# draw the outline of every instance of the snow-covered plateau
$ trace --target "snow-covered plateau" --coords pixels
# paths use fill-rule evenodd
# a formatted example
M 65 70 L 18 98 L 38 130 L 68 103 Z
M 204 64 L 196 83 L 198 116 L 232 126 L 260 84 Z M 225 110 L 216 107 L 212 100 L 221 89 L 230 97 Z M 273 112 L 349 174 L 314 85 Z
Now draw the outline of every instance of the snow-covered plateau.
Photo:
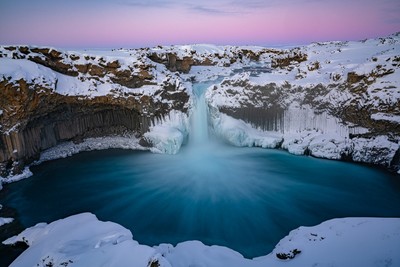
M 188 241 L 175 245 L 163 244 L 153 247 L 142 245 L 133 239 L 132 233 L 122 226 L 112 222 L 101 222 L 92 213 L 83 213 L 49 223 L 40 223 L 25 230 L 21 233 L 4 241 L 3 244 L 10 245 L 22 242 L 30 246 L 9 266 L 100 266 L 121 267 L 125 266 L 152 267 L 222 266 L 254 267 L 259 266 L 316 266 L 349 267 L 359 266 L 368 267 L 400 266 L 400 218 L 345 218 L 326 221 L 317 226 L 307 227 L 301 227 L 292 231 L 277 244 L 275 248 L 270 254 L 252 259 L 246 259 L 239 253 L 228 248 L 219 246 L 208 246 L 198 241 Z

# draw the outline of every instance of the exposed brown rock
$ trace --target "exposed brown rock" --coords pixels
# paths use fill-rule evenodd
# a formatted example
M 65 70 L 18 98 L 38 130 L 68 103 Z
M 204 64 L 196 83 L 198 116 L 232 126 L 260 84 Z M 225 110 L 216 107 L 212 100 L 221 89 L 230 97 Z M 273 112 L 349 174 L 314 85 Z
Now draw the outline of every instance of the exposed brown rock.
M 297 64 L 303 62 L 307 60 L 307 55 L 303 53 L 300 51 L 291 51 L 291 52 L 282 57 L 276 57 L 272 58 L 271 64 L 272 68 L 286 68 L 290 66 L 290 65 Z
M 186 111 L 186 104 L 189 97 L 185 91 L 181 91 L 174 86 L 169 87 L 170 93 L 166 94 L 167 90 L 161 87 L 159 94 L 171 101 L 169 103 L 157 102 L 150 96 L 125 93 L 118 96 L 119 92 L 113 94 L 97 97 L 68 96 L 55 93 L 52 88 L 41 87 L 37 84 L 30 84 L 23 80 L 12 82 L 4 77 L 0 82 L 0 108 L 3 112 L 0 116 L 0 175 L 6 176 L 11 172 L 15 174 L 21 171 L 25 165 L 38 158 L 41 151 L 65 141 L 79 141 L 89 137 L 99 137 L 113 135 L 133 134 L 140 137 L 147 131 L 151 123 L 157 118 L 161 118 L 172 109 Z M 152 84 L 151 66 L 137 64 L 133 69 L 121 69 L 121 64 L 116 60 L 108 63 L 103 57 L 96 65 L 92 63 L 84 65 L 64 63 L 64 56 L 74 61 L 80 58 L 77 56 L 64 54 L 55 50 L 40 48 L 19 47 L 14 49 L 13 58 L 24 58 L 50 68 L 55 71 L 66 75 L 75 76 L 81 75 L 78 79 L 95 79 L 99 80 L 105 76 L 113 82 L 131 88 L 138 88 L 146 84 Z M 190 59 L 179 60 L 178 69 L 189 69 L 191 64 Z M 96 58 L 88 56 L 88 60 Z
M 365 75 L 359 75 L 354 72 L 349 72 L 347 76 L 347 82 L 351 84 L 357 83 L 361 81 L 365 78 Z

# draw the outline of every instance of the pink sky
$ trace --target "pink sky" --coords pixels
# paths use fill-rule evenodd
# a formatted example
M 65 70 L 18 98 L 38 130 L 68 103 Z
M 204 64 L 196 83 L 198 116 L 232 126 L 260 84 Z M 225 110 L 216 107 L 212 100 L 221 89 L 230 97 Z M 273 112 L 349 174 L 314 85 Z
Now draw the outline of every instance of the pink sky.
M 42 0 L 31 1 L 25 0 L 14 0 L 9 3 L 0 2 L 0 44 L 20 44 L 49 45 L 61 47 L 131 47 L 173 44 L 202 43 L 263 45 L 300 44 L 315 41 L 338 40 L 355 40 L 383 36 L 400 31 L 400 1 L 396 0 L 318 0 L 251 0 L 242 2 L 233 0 L 206 0 L 199 4 L 194 4 L 189 0 L 123 0 L 119 1 L 91 0 L 80 1 Z

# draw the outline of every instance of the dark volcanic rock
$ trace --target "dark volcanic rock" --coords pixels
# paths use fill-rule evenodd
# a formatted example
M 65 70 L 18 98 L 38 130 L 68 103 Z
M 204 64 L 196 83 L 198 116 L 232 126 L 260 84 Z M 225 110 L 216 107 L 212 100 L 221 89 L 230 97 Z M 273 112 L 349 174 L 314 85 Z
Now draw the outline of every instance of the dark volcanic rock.
M 176 71 L 184 73 L 188 73 L 190 70 L 192 65 L 195 65 L 193 58 L 189 57 L 186 56 L 181 59 L 175 54 L 171 53 L 165 54 L 163 59 L 158 54 L 154 53 L 149 55 L 149 59 L 150 59 L 155 62 L 163 64 L 167 67 L 167 69 L 174 72 Z
M 148 95 L 138 93 L 122 91 L 112 91 L 108 94 L 99 96 L 64 95 L 56 93 L 57 84 L 53 86 L 39 83 L 29 83 L 22 79 L 13 82 L 7 77 L 0 78 L 0 175 L 4 177 L 21 172 L 26 165 L 37 159 L 42 151 L 65 141 L 79 142 L 89 137 L 94 137 L 134 135 L 139 138 L 147 131 L 155 119 L 160 119 L 174 109 L 186 112 L 189 96 L 184 89 L 176 87 L 175 83 L 155 84 L 151 71 L 152 65 L 139 64 L 122 68 L 118 60 L 108 61 L 87 56 L 91 62 L 87 64 L 75 64 L 73 60 L 79 60 L 79 56 L 72 54 L 68 55 L 49 48 L 14 47 L 7 50 L 16 52 L 11 56 L 15 59 L 26 59 L 47 67 L 59 73 L 71 76 L 77 76 L 81 80 L 94 80 L 102 83 L 107 80 L 111 83 L 122 85 L 127 88 L 139 88 L 147 84 L 153 84 L 159 87 L 158 100 Z M 179 68 L 191 68 L 185 60 Z

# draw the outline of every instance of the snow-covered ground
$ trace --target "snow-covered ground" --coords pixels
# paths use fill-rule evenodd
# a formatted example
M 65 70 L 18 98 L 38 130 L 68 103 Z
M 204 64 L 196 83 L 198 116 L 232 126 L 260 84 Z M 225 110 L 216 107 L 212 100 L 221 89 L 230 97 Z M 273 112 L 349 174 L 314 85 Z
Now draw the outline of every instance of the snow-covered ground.
M 152 144 L 150 151 L 157 153 L 174 154 L 178 153 L 182 145 L 187 138 L 189 131 L 189 121 L 188 117 L 185 113 L 178 111 L 172 111 L 166 116 L 160 120 L 155 122 L 150 128 L 149 132 L 145 133 L 144 137 Z
M 368 138 L 359 137 L 349 140 L 350 134 L 371 133 L 368 127 L 344 122 L 327 111 L 332 107 L 356 106 L 361 109 L 368 109 L 372 121 L 399 124 L 400 112 L 398 105 L 400 98 L 399 82 L 400 38 L 399 34 L 388 37 L 358 42 L 340 42 L 318 43 L 290 50 L 267 49 L 259 47 L 243 47 L 203 45 L 174 46 L 132 50 L 124 49 L 109 51 L 71 51 L 61 53 L 61 63 L 72 67 L 71 71 L 77 71 L 79 66 L 117 63 L 119 71 L 127 71 L 139 76 L 141 70 L 147 70 L 152 84 L 133 89 L 113 82 L 114 74 L 99 76 L 79 72 L 77 76 L 63 74 L 30 60 L 22 53 L 1 48 L 2 56 L 0 60 L 0 78 L 14 84 L 21 79 L 63 95 L 91 98 L 107 95 L 117 97 L 133 96 L 139 99 L 144 96 L 148 96 L 159 102 L 170 104 L 170 100 L 164 99 L 158 94 L 164 82 L 173 83 L 176 88 L 193 96 L 191 83 L 215 80 L 217 84 L 208 89 L 206 97 L 210 110 L 210 121 L 215 133 L 234 145 L 272 148 L 280 146 L 295 154 L 309 153 L 317 157 L 336 159 L 351 152 L 353 161 L 367 162 L 384 165 L 391 161 L 399 149 L 400 137 L 381 134 Z M 84 213 L 47 224 L 43 223 L 27 229 L 17 236 L 9 239 L 3 243 L 25 242 L 30 246 L 11 266 L 34 266 L 38 265 L 61 266 L 156 266 L 155 262 L 164 267 L 177 266 L 372 266 L 400 266 L 400 218 L 354 218 L 334 219 L 312 227 L 299 227 L 279 242 L 271 254 L 251 260 L 228 248 L 216 246 L 207 246 L 197 241 L 189 241 L 173 246 L 165 243 L 155 247 L 137 244 L 130 231 L 115 223 L 98 221 L 93 214 Z M 161 153 L 177 153 L 189 134 L 189 114 L 173 110 L 162 119 L 156 120 L 144 136 L 153 145 L 151 151 Z M 43 152 L 39 162 L 72 155 L 81 151 L 112 148 L 144 149 L 135 137 L 104 137 L 84 140 L 81 144 L 65 143 Z M 275 100 L 285 109 L 283 126 L 275 131 L 269 131 L 219 112 L 220 108 L 238 108 L 248 105 L 262 108 L 271 106 Z M 188 74 L 170 72 L 165 65 L 150 60 L 149 55 L 155 54 L 166 61 L 168 53 L 174 53 L 179 58 L 189 57 L 200 63 L 210 63 L 192 67 Z M 250 57 L 239 57 L 247 50 L 260 55 L 259 66 L 265 67 L 265 71 L 253 76 L 250 70 L 235 74 L 235 70 L 242 70 L 253 63 Z M 271 69 L 271 65 L 298 54 L 307 56 L 305 60 L 293 61 Z M 22 174 L 0 180 L 10 182 L 32 175 L 27 167 Z M 0 116 L 4 116 L 13 111 L 1 105 Z M 317 104 L 328 109 L 315 111 L 311 104 Z M 31 52 L 30 56 L 46 59 L 41 53 Z M 313 92 L 318 84 L 327 87 L 320 92 Z M 5 130 L 5 134 L 19 130 L 16 126 Z M 0 224 L 12 222 L 10 218 L 0 218 Z M 272 84 L 275 88 L 273 92 L 262 91 Z M 275 99 L 270 97 L 282 93 L 283 97 Z M 217 82 L 221 76 L 228 77 L 221 83 Z M 192 98 L 186 106 L 193 106 L 194 102 Z M 13 53 L 18 53 L 19 59 L 13 59 Z M 255 90 L 261 90 L 259 95 L 255 94 Z M 349 88 L 340 86 L 349 83 Z
M 350 135 L 370 133 L 371 129 L 366 126 L 347 122 L 331 114 L 332 107 L 346 107 L 355 105 L 370 112 L 371 121 L 399 124 L 400 112 L 397 104 L 400 100 L 399 80 L 400 54 L 400 38 L 398 34 L 383 38 L 372 39 L 360 42 L 335 42 L 315 43 L 304 47 L 288 49 L 268 49 L 260 47 L 246 47 L 203 45 L 166 46 L 143 49 L 124 49 L 105 51 L 71 51 L 61 52 L 61 63 L 70 66 L 72 71 L 78 71 L 79 66 L 104 66 L 112 64 L 118 66 L 118 71 L 130 71 L 132 75 L 139 74 L 143 67 L 149 72 L 153 85 L 147 85 L 137 88 L 129 88 L 113 82 L 114 74 L 92 77 L 90 73 L 79 73 L 76 77 L 63 74 L 28 59 L 35 57 L 47 60 L 43 54 L 31 50 L 28 57 L 17 49 L 12 51 L 0 46 L 0 76 L 12 83 L 21 79 L 50 89 L 59 94 L 92 98 L 105 95 L 117 97 L 133 96 L 139 99 L 144 96 L 152 97 L 156 101 L 170 104 L 171 100 L 163 99 L 160 95 L 160 90 L 165 82 L 173 83 L 178 90 L 185 91 L 192 97 L 186 105 L 189 109 L 194 103 L 192 88 L 192 82 L 203 82 L 214 80 L 216 84 L 207 90 L 206 99 L 211 111 L 210 120 L 215 133 L 234 145 L 241 146 L 281 147 L 294 154 L 303 154 L 307 152 L 316 157 L 339 159 L 344 155 L 354 151 L 353 160 L 388 165 L 399 147 L 400 138 L 396 134 L 386 138 L 382 133 L 369 139 L 359 138 L 350 139 Z M 150 151 L 173 154 L 177 153 L 189 134 L 190 108 L 187 115 L 174 109 L 162 119 L 154 121 L 145 137 L 153 146 Z M 234 119 L 217 111 L 223 108 L 240 108 L 248 105 L 258 108 L 267 108 L 276 104 L 284 109 L 283 123 L 276 125 L 277 131 L 271 132 L 249 123 Z M 166 60 L 171 52 L 181 59 L 189 56 L 200 65 L 192 66 L 189 73 L 170 72 L 165 65 L 149 60 L 154 53 L 158 58 Z M 277 62 L 296 55 L 306 56 L 298 62 L 294 60 L 279 67 L 271 68 Z M 72 154 L 85 149 L 85 144 L 73 145 L 66 149 L 63 154 Z M 353 82 L 348 89 L 343 86 L 352 72 L 362 80 Z M 259 56 L 257 62 L 248 57 L 243 57 L 248 51 Z M 2 131 L 6 134 L 18 130 L 19 124 Z M 120 145 L 110 145 L 107 139 L 99 148 L 120 147 Z M 255 66 L 263 70 L 254 75 L 247 69 Z M 30 175 L 27 168 L 22 175 L 7 180 L 16 180 Z M 330 89 L 314 92 L 318 84 Z M 366 148 L 382 147 L 376 154 Z M 1 107 L 0 116 L 7 112 L 15 112 Z M 273 92 L 268 92 L 269 85 L 273 85 Z M 356 89 L 365 84 L 369 85 L 364 89 Z M 320 110 L 316 111 L 313 105 L 317 105 Z M 127 146 L 136 149 L 137 145 Z M 220 83 L 221 77 L 225 77 L 224 81 Z M 274 95 L 281 95 L 276 100 Z
M 0 226 L 5 225 L 3 224 L 7 224 L 13 222 L 13 220 L 15 219 L 11 218 L 0 217 Z M 0 203 L 0 210 L 2 209 L 2 205 Z M 0 185 L 1 187 L 1 183 Z
M 103 266 L 117 267 L 130 266 L 144 267 L 149 266 L 172 267 L 204 266 L 221 267 L 230 266 L 234 267 L 283 266 L 316 266 L 349 267 L 360 266 L 369 267 L 400 266 L 400 218 L 353 218 L 333 219 L 311 227 L 301 227 L 292 231 L 276 245 L 275 249 L 268 255 L 252 259 L 246 259 L 239 253 L 228 248 L 219 246 L 207 246 L 198 241 L 188 241 L 175 245 L 163 244 L 153 247 L 142 245 L 135 241 L 130 231 L 115 223 L 99 221 L 93 214 L 83 213 L 50 223 L 40 223 L 23 231 L 23 232 L 2 242 L 8 245 L 23 242 L 29 246 L 10 266 L 14 267 L 31 266 Z
M 52 148 L 46 150 L 41 153 L 40 159 L 32 164 L 39 164 L 46 161 L 62 158 L 68 157 L 83 151 L 88 151 L 101 150 L 113 148 L 123 149 L 142 150 L 148 149 L 140 145 L 138 139 L 133 136 L 108 136 L 110 137 L 88 138 L 83 141 L 84 142 L 78 143 L 68 142 L 62 143 Z M 0 177 L 0 191 L 2 188 L 2 184 L 14 182 L 27 178 L 33 175 L 28 166 L 24 168 L 21 174 L 12 174 L 8 177 Z

